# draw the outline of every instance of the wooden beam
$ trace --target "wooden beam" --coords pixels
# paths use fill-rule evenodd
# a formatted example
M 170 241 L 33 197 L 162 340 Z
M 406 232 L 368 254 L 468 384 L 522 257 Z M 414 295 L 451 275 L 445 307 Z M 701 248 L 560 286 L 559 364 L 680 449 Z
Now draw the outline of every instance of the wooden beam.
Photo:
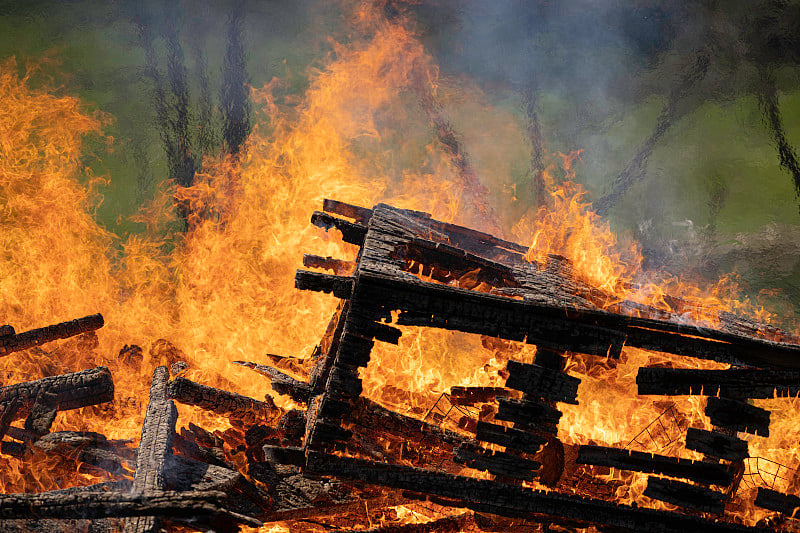
M 175 405 L 167 396 L 167 388 L 169 372 L 165 365 L 155 368 L 149 395 L 149 400 L 142 428 L 141 437 L 137 455 L 135 475 L 132 490 L 132 494 L 144 494 L 149 491 L 163 491 L 166 487 L 166 476 L 167 460 L 172 454 L 172 444 L 174 439 L 176 419 L 178 415 Z M 153 516 L 141 516 L 126 520 L 124 533 L 157 533 L 161 527 L 159 518 Z
M 716 463 L 699 461 L 602 446 L 590 445 L 582 445 L 579 449 L 576 463 L 617 468 L 617 469 L 649 473 L 657 473 L 673 477 L 683 478 L 705 484 L 728 485 L 733 481 L 733 473 L 724 465 Z
M 651 367 L 641 367 L 638 372 L 636 380 L 639 395 L 694 395 L 717 396 L 732 398 L 758 398 L 793 397 L 800 394 L 800 371 L 734 368 L 727 370 L 678 369 Z
M 167 397 L 183 404 L 196 406 L 228 418 L 251 424 L 270 420 L 279 414 L 279 410 L 268 396 L 268 401 L 261 401 L 235 393 L 197 383 L 182 377 L 177 377 L 167 385 Z
M 96 330 L 103 326 L 104 322 L 101 314 L 93 314 L 85 317 L 16 334 L 8 334 L 0 336 L 0 356 L 4 356 L 17 351 L 26 349 L 56 340 L 71 337 L 86 332 Z M 13 329 L 5 333 L 10 333 Z

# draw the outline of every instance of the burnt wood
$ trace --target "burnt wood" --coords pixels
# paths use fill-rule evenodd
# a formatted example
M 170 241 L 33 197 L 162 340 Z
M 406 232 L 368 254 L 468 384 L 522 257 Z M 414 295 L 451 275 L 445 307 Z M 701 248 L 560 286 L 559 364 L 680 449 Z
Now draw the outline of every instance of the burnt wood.
M 136 450 L 128 447 L 128 441 L 109 441 L 104 435 L 92 432 L 59 431 L 45 435 L 32 442 L 32 447 L 50 454 L 56 454 L 68 459 L 73 459 L 83 463 L 80 467 L 90 466 L 95 473 L 108 473 L 114 475 L 129 475 L 134 471 Z M 14 437 L 30 442 L 36 435 L 18 435 Z
M 0 404 L 7 404 L 11 399 L 16 399 L 20 405 L 14 418 L 28 417 L 39 395 L 44 391 L 55 396 L 52 400 L 57 404 L 59 410 L 69 410 L 112 401 L 114 393 L 114 383 L 108 367 L 100 367 L 62 375 L 42 378 L 37 380 L 10 385 L 0 388 Z
M 167 385 L 167 397 L 183 404 L 196 406 L 229 418 L 239 420 L 246 423 L 255 423 L 270 419 L 277 415 L 279 411 L 270 397 L 266 397 L 269 401 L 260 401 L 235 393 L 200 384 L 182 377 L 177 377 Z
M 765 437 L 769 437 L 770 412 L 744 402 L 722 398 L 710 397 L 707 401 L 705 413 L 710 419 L 713 425 L 732 430 L 754 434 Z
M 58 411 L 59 403 L 58 395 L 45 388 L 41 388 L 28 416 L 25 421 L 24 428 L 38 435 L 43 435 L 49 431 L 51 426 L 54 421 Z
M 302 290 L 310 290 L 318 292 L 331 293 L 336 297 L 342 299 L 350 298 L 352 292 L 353 282 L 353 278 L 349 276 L 340 276 L 320 273 L 302 270 L 297 270 L 295 277 L 295 288 Z
M 290 396 L 294 400 L 302 403 L 306 403 L 312 393 L 312 387 L 307 383 L 293 378 L 277 369 L 270 366 L 257 364 L 252 362 L 234 361 L 234 364 L 240 365 L 253 370 L 269 378 L 273 389 L 277 393 Z
M 724 512 L 726 494 L 683 482 L 651 476 L 648 480 L 647 486 L 643 494 L 648 497 L 683 507 L 715 514 L 720 514 Z
M 639 369 L 637 376 L 638 394 L 643 395 L 694 395 L 717 396 L 731 398 L 758 398 L 791 397 L 800 395 L 800 371 L 734 368 L 727 370 L 677 369 L 645 367 Z
M 749 456 L 748 446 L 747 442 L 736 437 L 719 431 L 709 431 L 697 428 L 689 428 L 686 432 L 686 448 L 692 450 L 697 451 L 711 457 L 715 457 L 731 461 L 739 461 Z
M 335 217 L 323 212 L 316 211 L 312 214 L 311 223 L 316 226 L 328 230 L 334 227 L 341 232 L 343 241 L 354 245 L 361 246 L 368 229 L 363 225 L 351 222 Z
M 68 338 L 83 333 L 101 328 L 105 322 L 101 314 L 95 314 L 81 318 L 20 333 L 12 333 L 13 329 L 5 331 L 12 334 L 0 335 L 0 356 L 4 356 L 17 351 L 26 349 L 56 340 Z
M 584 445 L 579 448 L 576 463 L 617 468 L 617 469 L 649 473 L 657 473 L 673 477 L 678 477 L 705 484 L 728 485 L 733 481 L 733 473 L 727 466 L 716 463 L 691 460 L 641 452 L 594 445 Z
M 432 520 L 427 522 L 408 524 L 400 524 L 386 525 L 374 528 L 357 530 L 341 530 L 341 533 L 447 533 L 460 532 L 470 525 L 474 522 L 472 513 L 460 513 L 460 514 Z
M 0 495 L 0 519 L 43 518 L 56 518 L 61 519 L 82 518 L 91 519 L 112 517 L 141 517 L 158 516 L 166 518 L 177 517 L 189 518 L 199 516 L 218 517 L 223 521 L 231 521 L 259 528 L 262 523 L 258 520 L 226 510 L 222 504 L 226 495 L 219 491 L 176 492 L 170 491 L 152 491 L 127 493 L 110 492 L 99 489 L 89 489 L 84 491 L 76 491 L 65 494 L 61 491 L 57 491 L 34 494 L 10 494 Z M 128 523 L 137 518 L 128 518 Z
M 345 261 L 328 256 L 329 257 L 323 257 L 311 254 L 303 254 L 303 266 L 311 268 L 319 268 L 333 271 L 334 274 L 339 275 L 346 275 L 354 270 L 355 266 L 355 263 L 350 261 Z
M 503 426 L 482 421 L 477 421 L 476 439 L 482 441 L 496 444 L 522 452 L 533 454 L 539 452 L 542 446 L 549 440 L 545 437 L 517 429 Z
M 794 495 L 784 494 L 774 490 L 761 487 L 759 488 L 754 502 L 756 506 L 773 511 L 779 512 L 788 516 L 796 516 L 800 507 L 800 498 Z
M 504 452 L 488 450 L 470 443 L 460 445 L 454 449 L 454 461 L 473 469 L 486 471 L 495 475 L 528 481 L 532 481 L 541 467 L 541 463 Z
M 14 420 L 21 403 L 18 398 L 13 398 L 4 403 L 0 404 L 0 409 L 2 409 L 2 414 L 0 414 L 0 441 L 4 437 L 10 426 L 10 425 Z
M 498 399 L 498 412 L 494 415 L 495 419 L 513 422 L 523 429 L 556 434 L 557 430 L 557 425 L 562 415 L 561 411 L 544 402 L 529 398 L 520 400 L 505 398 Z
M 535 397 L 540 397 L 548 400 L 578 405 L 577 396 L 580 379 L 568 375 L 562 372 L 534 364 L 527 364 L 509 360 L 506 367 L 509 373 L 505 386 L 512 389 L 518 390 Z
M 463 506 L 477 511 L 512 517 L 554 517 L 558 520 L 572 520 L 589 525 L 601 524 L 633 531 L 645 531 L 655 533 L 685 533 L 689 531 L 702 531 L 708 533 L 737 532 L 772 532 L 770 528 L 751 527 L 705 519 L 695 516 L 666 511 L 634 507 L 554 492 L 538 491 L 488 480 L 471 478 L 411 467 L 330 455 L 309 450 L 306 468 L 307 472 L 319 475 L 331 476 L 363 483 L 386 486 L 456 500 Z
M 343 216 L 354 219 L 359 224 L 366 226 L 372 216 L 372 210 L 331 199 L 324 199 L 323 204 L 323 211 Z
M 450 400 L 453 405 L 459 405 L 470 406 L 482 403 L 493 402 L 500 397 L 509 397 L 510 391 L 503 387 L 471 387 L 455 386 L 450 388 Z
M 166 366 L 160 366 L 154 370 L 145 417 L 142 427 L 141 437 L 137 455 L 135 475 L 132 487 L 132 494 L 140 494 L 150 491 L 166 489 L 167 461 L 172 454 L 172 447 L 175 431 L 175 426 L 178 414 L 174 402 L 168 399 L 167 392 L 169 373 Z M 161 526 L 159 519 L 154 516 L 142 516 L 126 520 L 124 533 L 157 533 Z

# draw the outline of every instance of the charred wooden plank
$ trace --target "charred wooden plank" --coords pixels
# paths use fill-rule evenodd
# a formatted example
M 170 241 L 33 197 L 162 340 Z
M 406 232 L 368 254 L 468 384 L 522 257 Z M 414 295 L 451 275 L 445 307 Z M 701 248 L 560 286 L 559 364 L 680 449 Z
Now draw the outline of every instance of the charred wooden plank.
M 18 398 L 11 398 L 8 402 L 0 404 L 0 408 L 2 409 L 2 414 L 0 414 L 0 441 L 4 437 L 15 417 L 21 403 Z
M 316 211 L 312 214 L 311 223 L 316 226 L 328 230 L 335 228 L 342 233 L 342 241 L 359 246 L 363 244 L 364 238 L 367 232 L 367 227 L 361 224 L 354 223 L 335 217 L 323 212 Z
M 460 405 L 469 406 L 481 403 L 492 402 L 501 397 L 508 397 L 511 392 L 503 387 L 469 387 L 455 386 L 450 388 L 450 400 L 453 405 Z
M 715 491 L 702 487 L 674 480 L 650 476 L 645 490 L 643 494 L 648 497 L 683 507 L 716 514 L 724 513 L 724 505 L 725 493 Z
M 495 475 L 528 481 L 532 481 L 541 467 L 541 463 L 504 452 L 488 450 L 472 444 L 463 444 L 456 447 L 454 451 L 454 461 L 473 469 L 487 471 Z
M 354 313 L 349 316 L 345 332 L 350 334 L 360 336 L 369 340 L 374 339 L 392 344 L 398 344 L 402 332 L 398 329 L 388 325 L 371 319 L 353 316 Z
M 577 393 L 580 379 L 568 375 L 562 372 L 547 368 L 534 364 L 527 364 L 509 360 L 506 367 L 509 373 L 505 386 L 509 388 L 521 391 L 535 397 L 539 397 L 557 402 L 569 403 L 577 405 Z
M 543 444 L 547 442 L 547 438 L 517 429 L 502 426 L 486 422 L 480 421 L 477 424 L 476 440 L 493 443 L 523 452 L 534 454 L 538 452 Z
M 219 491 L 177 492 L 167 491 L 153 491 L 128 493 L 110 492 L 95 489 L 64 494 L 60 491 L 47 492 L 35 494 L 8 494 L 0 495 L 0 519 L 41 518 L 56 518 L 60 519 L 81 518 L 92 519 L 110 517 L 137 517 L 158 516 L 166 518 L 173 517 L 216 516 L 221 519 L 257 527 L 263 524 L 258 520 L 228 511 L 221 505 L 226 495 Z
M 302 290 L 310 290 L 327 293 L 332 293 L 336 298 L 346 299 L 351 297 L 353 285 L 353 278 L 349 276 L 338 276 L 302 270 L 297 270 L 295 277 L 295 288 Z
M 93 314 L 85 317 L 16 334 L 8 334 L 0 336 L 0 356 L 4 356 L 16 351 L 23 350 L 55 340 L 71 337 L 86 332 L 96 330 L 103 326 L 104 322 L 102 314 Z
M 167 385 L 167 397 L 181 403 L 196 406 L 211 411 L 231 419 L 240 420 L 247 423 L 269 420 L 278 414 L 278 409 L 272 401 L 261 401 L 235 393 L 226 391 L 197 383 L 182 377 L 177 377 Z
M 277 369 L 270 366 L 257 364 L 252 362 L 234 361 L 234 364 L 240 365 L 253 370 L 261 374 L 270 378 L 273 390 L 278 393 L 287 395 L 296 401 L 303 403 L 307 402 L 312 392 L 311 386 L 307 383 L 293 378 Z
M 91 432 L 60 431 L 48 434 L 32 442 L 32 448 L 40 450 L 50 454 L 56 454 L 68 459 L 73 459 L 81 463 L 80 469 L 85 469 L 88 464 L 90 472 L 109 473 L 113 475 L 130 475 L 134 471 L 136 450 L 127 447 L 128 441 L 110 441 L 102 434 Z M 27 441 L 37 436 L 35 435 L 16 434 L 15 438 Z
M 344 420 L 370 429 L 379 428 L 386 433 L 401 436 L 406 441 L 433 446 L 454 445 L 461 444 L 469 440 L 465 437 L 455 432 L 421 420 L 390 410 L 371 400 L 361 397 L 354 402 L 353 408 L 349 409 L 345 415 Z
M 785 515 L 793 517 L 798 516 L 800 508 L 800 498 L 794 495 L 784 494 L 774 490 L 761 487 L 759 488 L 754 502 L 756 506 L 773 511 L 779 512 Z
M 707 401 L 705 413 L 710 419 L 712 424 L 719 427 L 754 434 L 765 437 L 769 437 L 770 412 L 744 402 L 722 398 L 710 397 Z
M 58 395 L 45 388 L 41 388 L 28 416 L 25 421 L 25 429 L 41 436 L 48 432 L 55 419 L 59 406 Z
M 686 449 L 695 450 L 708 456 L 715 457 L 731 461 L 739 461 L 749 456 L 748 443 L 731 435 L 717 431 L 707 431 L 702 429 L 689 427 L 687 431 L 686 438 Z
M 513 517 L 543 517 L 554 516 L 560 519 L 573 520 L 590 525 L 602 524 L 637 531 L 646 531 L 654 533 L 684 533 L 688 531 L 702 531 L 706 533 L 739 532 L 766 533 L 772 531 L 768 528 L 750 527 L 666 511 L 634 507 L 554 492 L 537 491 L 494 481 L 471 478 L 406 466 L 375 462 L 309 451 L 306 468 L 309 473 L 346 479 L 369 484 L 386 486 L 460 501 L 462 506 L 478 511 Z
M 408 524 L 389 524 L 374 528 L 358 530 L 341 530 L 341 533 L 447 533 L 460 532 L 474 522 L 472 513 L 460 513 L 462 514 L 435 519 L 427 522 Z
M 673 477 L 683 478 L 705 484 L 728 485 L 733 481 L 733 473 L 723 464 L 691 460 L 641 452 L 594 445 L 582 445 L 575 463 L 611 467 L 619 469 L 648 473 L 657 473 Z
M 135 475 L 132 490 L 133 494 L 142 494 L 149 491 L 166 489 L 166 476 L 167 460 L 171 455 L 177 417 L 177 410 L 174 403 L 168 399 L 167 392 L 169 373 L 165 366 L 160 366 L 154 370 L 145 417 L 142 427 L 141 437 L 137 455 Z M 160 528 L 160 521 L 154 516 L 143 516 L 126 520 L 125 533 L 156 533 Z
M 495 415 L 495 419 L 513 422 L 523 428 L 535 431 L 540 431 L 548 433 L 557 433 L 557 425 L 562 415 L 561 411 L 543 402 L 532 399 L 515 400 L 513 399 L 501 398 L 498 402 L 499 406 L 498 411 Z
M 351 261 L 346 261 L 334 258 L 329 256 L 323 257 L 311 254 L 303 254 L 303 266 L 311 268 L 319 268 L 333 271 L 337 275 L 348 275 L 355 269 L 355 263 Z
M 726 370 L 676 369 L 649 367 L 639 368 L 637 380 L 639 394 L 688 395 L 720 396 L 730 398 L 758 398 L 791 397 L 800 395 L 800 371 L 734 368 Z
M 30 412 L 37 398 L 43 390 L 53 394 L 59 410 L 69 410 L 96 404 L 112 401 L 114 393 L 114 383 L 110 372 L 107 367 L 100 366 L 95 368 L 58 376 L 47 377 L 32 381 L 15 384 L 0 388 L 0 404 L 8 403 L 12 399 L 17 399 L 20 403 L 20 408 L 16 414 L 16 418 L 26 417 Z
M 374 341 L 364 338 L 361 336 L 349 333 L 345 325 L 345 329 L 341 337 L 335 361 L 336 365 L 344 364 L 354 366 L 352 367 L 366 366 L 370 359 L 372 349 L 374 346 Z
M 323 204 L 323 211 L 336 214 L 350 218 L 355 219 L 357 223 L 366 226 L 372 216 L 372 210 L 367 208 L 349 204 L 331 199 L 324 199 Z

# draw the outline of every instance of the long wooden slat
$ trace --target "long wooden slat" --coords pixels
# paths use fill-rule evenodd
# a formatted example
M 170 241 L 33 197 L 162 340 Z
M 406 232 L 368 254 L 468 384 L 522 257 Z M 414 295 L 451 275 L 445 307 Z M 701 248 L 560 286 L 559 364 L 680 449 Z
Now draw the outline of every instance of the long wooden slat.
M 167 397 L 183 404 L 196 406 L 229 418 L 248 423 L 252 423 L 268 421 L 280 412 L 271 399 L 267 401 L 261 401 L 238 394 L 201 384 L 182 377 L 177 377 L 167 385 Z
M 142 494 L 150 491 L 166 489 L 166 470 L 168 463 L 168 459 L 172 454 L 172 446 L 178 414 L 174 402 L 167 398 L 167 388 L 169 373 L 165 365 L 155 368 L 149 395 L 149 400 L 143 424 L 140 442 L 137 455 L 136 468 L 132 490 L 133 494 Z M 142 516 L 126 520 L 124 533 L 157 533 L 161 527 L 159 519 L 154 516 Z
M 107 367 L 100 366 L 95 368 L 73 373 L 43 378 L 37 380 L 10 385 L 0 388 L 0 404 L 6 404 L 13 399 L 19 402 L 19 409 L 15 415 L 16 419 L 27 417 L 40 394 L 45 391 L 53 395 L 59 410 L 69 410 L 112 401 L 114 393 L 114 385 L 111 373 Z
M 225 492 L 214 491 L 179 492 L 150 490 L 144 492 L 122 493 L 94 489 L 67 493 L 57 491 L 34 494 L 10 494 L 0 495 L 0 519 L 56 518 L 60 519 L 81 518 L 91 519 L 111 517 L 137 517 L 143 518 L 151 516 L 188 518 L 200 516 L 218 516 L 224 521 L 231 521 L 256 527 L 262 525 L 261 521 L 228 511 L 220 504 L 226 496 Z M 129 518 L 128 523 L 137 519 Z
M 689 531 L 702 531 L 706 533 L 741 532 L 764 533 L 773 532 L 770 528 L 750 527 L 666 511 L 634 507 L 554 492 L 537 491 L 488 480 L 471 478 L 411 467 L 363 460 L 309 451 L 306 466 L 308 473 L 331 476 L 369 484 L 380 485 L 456 500 L 463 506 L 478 511 L 513 517 L 556 517 L 561 520 L 573 520 L 589 525 L 603 524 L 633 531 L 646 531 L 652 533 L 685 533 Z
M 639 395 L 693 395 L 720 396 L 730 398 L 758 398 L 791 397 L 800 395 L 800 371 L 734 368 L 726 370 L 675 369 L 651 367 L 641 367 L 638 372 L 636 380 Z
M 669 476 L 682 478 L 706 484 L 729 485 L 733 479 L 733 473 L 724 465 L 716 463 L 698 461 L 602 446 L 590 445 L 584 445 L 579 448 L 576 463 L 617 468 L 619 469 L 647 473 L 657 473 Z
M 101 328 L 105 323 L 101 314 L 95 314 L 81 318 L 20 333 L 0 336 L 0 356 L 4 356 L 14 352 L 26 349 L 56 340 L 71 337 L 83 333 Z

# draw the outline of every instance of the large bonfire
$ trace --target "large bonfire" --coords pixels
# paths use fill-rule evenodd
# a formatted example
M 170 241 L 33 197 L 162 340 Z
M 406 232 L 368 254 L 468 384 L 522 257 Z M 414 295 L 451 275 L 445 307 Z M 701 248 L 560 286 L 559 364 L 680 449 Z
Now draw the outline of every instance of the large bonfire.
M 153 367 L 180 359 L 188 363 L 186 378 L 261 399 L 270 389 L 232 361 L 258 361 L 268 353 L 309 355 L 337 304 L 334 297 L 294 290 L 293 279 L 304 252 L 312 249 L 319 255 L 353 259 L 355 248 L 308 225 L 308 215 L 327 197 L 369 207 L 380 201 L 433 214 L 434 218 L 497 232 L 530 246 L 529 261 L 545 261 L 549 253 L 572 260 L 576 276 L 612 295 L 607 308 L 627 299 L 674 312 L 699 326 L 714 326 L 719 310 L 746 311 L 766 320 L 764 311 L 730 298 L 729 284 L 708 287 L 641 270 L 642 256 L 634 243 L 622 244 L 592 210 L 574 175 L 580 152 L 553 157 L 553 167 L 565 180 L 546 179 L 551 197 L 540 210 L 522 211 L 504 187 L 505 171 L 477 147 L 472 169 L 465 169 L 464 155 L 443 144 L 441 131 L 450 96 L 469 99 L 476 112 L 515 121 L 505 110 L 492 108 L 480 90 L 466 82 L 440 79 L 435 62 L 412 31 L 399 21 L 388 21 L 370 8 L 357 8 L 352 42 L 337 46 L 326 66 L 311 75 L 310 85 L 299 102 L 275 97 L 279 82 L 252 93 L 270 119 L 269 125 L 257 125 L 240 157 L 206 162 L 193 187 L 166 184 L 136 218 L 144 231 L 120 238 L 100 226 L 93 215 L 102 191 L 115 178 L 90 176 L 81 157 L 84 137 L 99 136 L 110 117 L 88 112 L 79 99 L 32 86 L 10 61 L 0 67 L 0 185 L 3 252 L 0 258 L 0 318 L 18 331 L 97 312 L 106 317 L 95 346 L 69 344 L 26 350 L 0 359 L 3 385 L 105 364 L 115 377 L 116 395 L 113 405 L 59 413 L 53 430 L 97 430 L 114 439 L 138 440 Z M 502 386 L 502 370 L 508 357 L 530 362 L 536 349 L 530 345 L 482 342 L 479 337 L 404 327 L 399 346 L 380 345 L 364 375 L 364 395 L 396 410 L 421 418 L 452 385 Z M 682 427 L 712 427 L 703 413 L 705 400 L 693 397 L 666 402 L 636 396 L 636 368 L 656 364 L 702 368 L 728 368 L 720 364 L 627 348 L 616 366 L 574 355 L 566 369 L 582 378 L 578 406 L 565 406 L 558 436 L 564 443 L 627 446 L 641 430 L 670 408 Z M 1 456 L 2 492 L 37 492 L 98 482 L 98 472 L 68 471 L 48 465 Z M 751 437 L 749 453 L 796 468 L 800 435 L 797 399 L 756 401 L 774 413 L 771 438 Z M 622 481 L 616 501 L 655 507 L 666 506 L 643 496 L 645 476 L 613 472 L 606 477 Z M 235 431 L 225 418 L 179 406 L 179 426 L 193 422 L 214 432 Z M 703 458 L 670 438 L 662 448 L 644 450 L 697 459 Z M 174 230 L 174 202 L 190 206 L 186 230 Z M 117 356 L 125 345 L 142 346 L 141 358 Z M 509 140 L 524 144 L 522 128 L 506 127 Z M 762 515 L 745 507 L 743 521 L 753 523 Z M 274 394 L 280 408 L 293 408 L 292 401 Z M 679 310 L 666 294 L 684 298 Z M 753 500 L 744 485 L 740 491 L 742 501 Z M 790 476 L 775 488 L 789 490 Z

